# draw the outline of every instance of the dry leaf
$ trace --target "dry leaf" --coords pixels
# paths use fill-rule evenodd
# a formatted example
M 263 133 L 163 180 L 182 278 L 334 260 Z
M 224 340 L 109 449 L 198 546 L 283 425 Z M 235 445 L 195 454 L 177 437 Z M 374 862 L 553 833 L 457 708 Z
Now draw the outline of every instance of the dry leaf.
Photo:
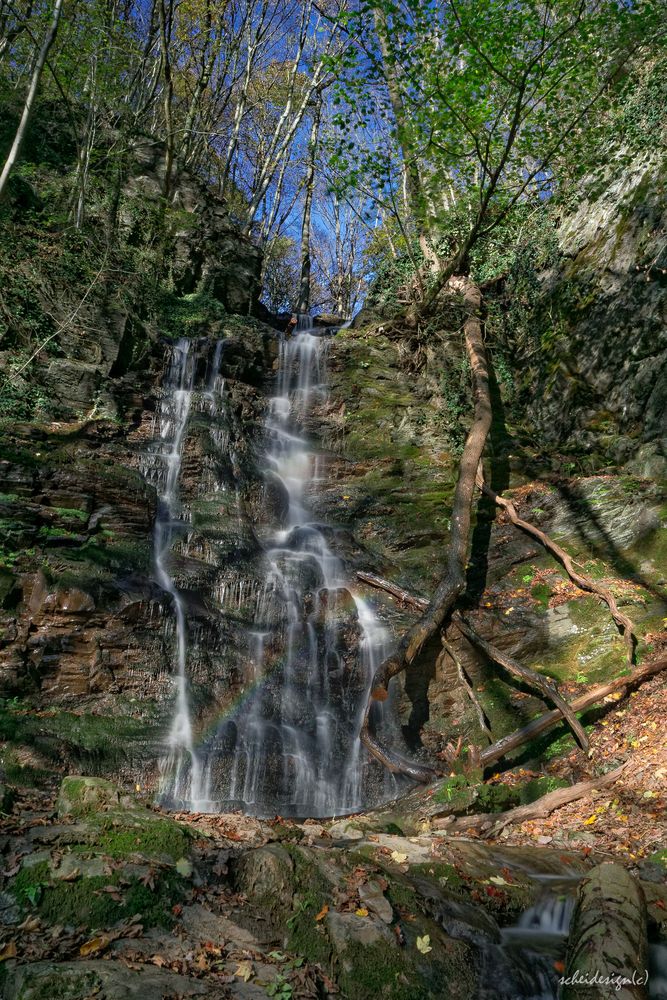
M 60 876 L 56 875 L 59 880 L 65 882 L 70 882 L 74 881 L 79 877 L 81 873 L 79 868 L 75 868 L 67 874 Z
M 11 940 L 0 950 L 0 962 L 17 956 L 17 947 L 15 941 Z
M 491 876 L 488 881 L 496 885 L 507 885 L 509 884 L 505 879 L 500 876 Z
M 355 914 L 360 917 L 367 917 L 369 912 L 366 908 L 362 907 L 355 909 Z
M 325 904 L 315 917 L 315 922 L 319 922 L 325 917 L 329 910 L 328 904 Z
M 251 961 L 246 960 L 238 964 L 237 969 L 234 975 L 240 978 L 245 982 L 247 982 L 253 977 L 253 967 Z
M 420 953 L 425 955 L 429 953 L 432 949 L 430 945 L 430 937 L 427 933 L 427 935 L 417 937 L 416 944 L 417 948 Z
M 82 958 L 105 950 L 115 938 L 111 935 L 99 935 L 80 946 L 79 953 Z
M 402 864 L 407 861 L 407 854 L 399 852 L 395 850 L 391 852 L 391 859 L 397 863 Z
M 151 963 L 161 968 L 167 965 L 167 961 L 161 954 L 156 954 L 151 957 Z

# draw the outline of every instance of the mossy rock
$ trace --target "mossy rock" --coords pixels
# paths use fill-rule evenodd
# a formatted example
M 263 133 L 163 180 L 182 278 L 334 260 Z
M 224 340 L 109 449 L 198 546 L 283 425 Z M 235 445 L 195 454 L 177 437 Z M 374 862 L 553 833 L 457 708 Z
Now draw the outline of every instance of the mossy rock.
M 210 992 L 205 984 L 168 970 L 150 966 L 131 970 L 121 961 L 90 960 L 89 961 L 58 963 L 46 961 L 22 965 L 13 964 L 6 977 L 3 996 L 8 1000 L 89 1000 L 93 997 L 102 997 L 106 1000 L 162 1000 L 166 997 L 181 997 L 206 996 Z
M 130 808 L 136 803 L 128 796 L 122 796 L 118 787 L 112 782 L 103 778 L 79 776 L 66 776 L 62 782 L 57 801 L 57 809 L 59 817 L 72 816 L 79 818 L 84 817 L 118 808 L 122 805 Z

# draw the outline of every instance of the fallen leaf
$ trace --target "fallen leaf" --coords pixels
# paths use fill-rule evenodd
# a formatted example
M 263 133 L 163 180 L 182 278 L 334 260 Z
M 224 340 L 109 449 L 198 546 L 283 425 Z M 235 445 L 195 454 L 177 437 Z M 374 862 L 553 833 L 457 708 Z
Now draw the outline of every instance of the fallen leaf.
M 399 852 L 395 850 L 391 852 L 391 859 L 397 863 L 402 864 L 407 861 L 407 854 Z
M 253 977 L 253 969 L 252 962 L 248 960 L 238 963 L 236 972 L 234 973 L 235 977 L 241 978 L 244 982 L 248 982 Z
M 191 862 L 186 858 L 181 858 L 176 862 L 175 867 L 177 873 L 185 878 L 189 878 L 191 875 L 193 870 Z
M 553 962 L 553 967 L 555 971 L 561 974 L 565 972 L 565 966 L 564 962 L 557 960 Z
M 430 945 L 430 937 L 428 934 L 423 936 L 418 936 L 416 940 L 416 945 L 419 952 L 424 955 L 429 953 L 432 949 Z
M 106 950 L 115 938 L 111 935 L 101 935 L 91 939 L 80 947 L 79 952 L 80 956 L 85 957 Z
M 362 907 L 355 909 L 355 914 L 360 917 L 367 917 L 369 912 L 366 908 Z
M 70 882 L 74 881 L 79 877 L 81 873 L 79 868 L 75 868 L 68 873 L 59 877 L 56 873 L 56 876 L 59 880 L 65 882 Z
M 328 904 L 325 904 L 315 917 L 315 922 L 319 922 L 325 917 L 329 910 Z
M 0 962 L 17 956 L 17 947 L 15 941 L 11 940 L 0 950 Z
M 160 968 L 161 968 L 167 965 L 167 961 L 161 954 L 156 954 L 151 957 L 151 963 L 155 965 Z
M 505 879 L 500 876 L 491 876 L 489 880 L 492 883 L 496 885 L 507 885 L 509 884 Z

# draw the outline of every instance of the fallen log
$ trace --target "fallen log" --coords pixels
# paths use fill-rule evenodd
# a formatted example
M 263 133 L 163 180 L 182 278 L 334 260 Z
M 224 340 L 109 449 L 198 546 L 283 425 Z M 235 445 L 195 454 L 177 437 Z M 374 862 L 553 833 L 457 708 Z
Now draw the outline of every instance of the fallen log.
M 613 784 L 619 778 L 626 767 L 628 762 L 602 776 L 578 783 L 546 794 L 533 802 L 498 813 L 476 814 L 467 816 L 455 817 L 450 816 L 432 820 L 432 829 L 446 829 L 447 833 L 462 833 L 469 830 L 476 830 L 487 836 L 492 836 L 508 825 L 546 816 L 558 808 L 585 796 L 589 792 Z
M 615 863 L 606 862 L 593 869 L 580 885 L 571 927 L 562 986 L 562 1000 L 607 1000 L 611 996 L 623 1000 L 646 1000 L 648 975 L 647 909 L 642 887 L 627 870 Z
M 577 741 L 584 751 L 588 752 L 590 744 L 585 732 L 574 712 L 567 703 L 560 695 L 556 686 L 550 679 L 524 666 L 502 651 L 498 649 L 479 635 L 470 623 L 459 613 L 455 613 L 452 619 L 463 634 L 472 645 L 480 649 L 486 656 L 525 683 L 538 691 L 558 708 L 570 727 Z
M 667 656 L 662 656 L 639 667 L 632 673 L 591 689 L 570 702 L 570 709 L 575 712 L 580 712 L 598 703 L 610 695 L 634 686 L 667 668 Z M 554 709 L 533 720 L 525 726 L 502 738 L 482 751 L 480 757 L 481 765 L 486 767 L 500 759 L 508 753 L 544 732 L 563 719 L 560 709 Z
M 629 617 L 619 610 L 616 600 L 611 592 L 577 571 L 571 557 L 543 531 L 519 516 L 512 501 L 500 496 L 485 483 L 482 475 L 478 471 L 477 484 L 481 491 L 506 512 L 512 524 L 539 541 L 546 550 L 550 552 L 565 569 L 570 579 L 579 589 L 597 596 L 607 605 L 614 621 L 625 640 L 629 664 L 633 664 L 636 639 L 633 623 Z

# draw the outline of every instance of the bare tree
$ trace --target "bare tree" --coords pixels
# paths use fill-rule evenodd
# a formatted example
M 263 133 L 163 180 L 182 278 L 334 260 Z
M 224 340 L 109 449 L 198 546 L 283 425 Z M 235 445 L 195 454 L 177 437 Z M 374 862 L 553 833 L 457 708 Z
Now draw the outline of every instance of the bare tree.
M 55 0 L 51 20 L 40 49 L 33 69 L 32 76 L 19 124 L 11 147 L 6 159 L 0 178 L 0 197 L 2 197 L 11 172 L 19 155 L 22 144 L 25 138 L 30 117 L 47 57 L 56 36 L 61 14 L 63 0 Z

